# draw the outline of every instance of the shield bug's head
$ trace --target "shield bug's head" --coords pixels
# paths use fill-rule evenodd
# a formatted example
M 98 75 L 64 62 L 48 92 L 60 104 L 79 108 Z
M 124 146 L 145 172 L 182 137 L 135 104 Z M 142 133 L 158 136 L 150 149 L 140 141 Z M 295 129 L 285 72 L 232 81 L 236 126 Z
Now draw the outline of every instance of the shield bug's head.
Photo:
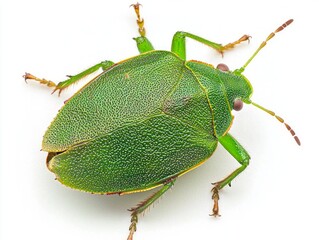
M 234 72 L 230 71 L 227 65 L 221 63 L 216 66 L 219 71 L 219 75 L 220 79 L 223 83 L 223 85 L 227 94 L 228 101 L 233 110 L 240 111 L 243 107 L 243 103 L 249 101 L 250 98 L 253 92 L 253 89 L 251 84 L 246 77 L 241 74 L 234 74 Z
M 230 96 L 228 97 L 228 101 L 233 104 L 233 109 L 238 111 L 242 109 L 244 103 L 251 104 L 260 109 L 275 117 L 278 121 L 284 124 L 287 129 L 291 134 L 299 146 L 301 144 L 299 139 L 295 133 L 292 129 L 288 124 L 284 122 L 283 118 L 280 117 L 270 110 L 265 108 L 251 100 L 251 97 L 253 90 L 251 85 L 247 78 L 242 74 L 245 69 L 254 58 L 259 52 L 267 43 L 271 39 L 275 36 L 275 34 L 281 31 L 286 27 L 293 22 L 293 19 L 290 19 L 283 24 L 279 27 L 273 32 L 269 34 L 265 41 L 263 41 L 254 53 L 242 67 L 231 72 L 225 64 L 220 64 L 216 67 L 223 72 L 233 75 L 230 81 L 226 77 L 225 86 L 226 90 L 230 92 Z M 236 84 L 233 83 L 236 82 Z

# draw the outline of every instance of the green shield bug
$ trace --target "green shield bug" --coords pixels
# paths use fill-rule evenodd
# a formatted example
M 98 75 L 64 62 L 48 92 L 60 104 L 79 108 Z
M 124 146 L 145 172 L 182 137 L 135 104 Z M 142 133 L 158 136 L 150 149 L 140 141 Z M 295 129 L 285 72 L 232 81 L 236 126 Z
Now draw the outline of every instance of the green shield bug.
M 270 34 L 242 67 L 232 71 L 224 64 L 219 64 L 216 68 L 204 62 L 186 60 L 185 38 L 190 38 L 214 49 L 221 53 L 244 41 L 248 41 L 250 37 L 246 35 L 235 41 L 226 45 L 215 43 L 193 34 L 179 31 L 173 37 L 171 51 L 155 50 L 146 36 L 143 19 L 140 15 L 140 4 L 133 4 L 137 19 L 137 23 L 140 36 L 135 38 L 140 55 L 115 63 L 111 61 L 104 61 L 64 81 L 57 84 L 48 80 L 38 78 L 27 72 L 24 80 L 34 80 L 53 88 L 60 93 L 66 88 L 86 76 L 103 68 L 102 73 L 93 79 L 69 99 L 59 112 L 45 133 L 42 144 L 42 150 L 48 152 L 47 165 L 61 183 L 72 188 L 92 193 L 105 194 L 125 194 L 149 190 L 161 186 L 159 190 L 131 209 L 131 222 L 128 239 L 131 240 L 136 229 L 139 214 L 141 214 L 172 186 L 178 177 L 199 166 L 211 156 L 219 143 L 242 165 L 223 179 L 213 184 L 212 193 L 213 204 L 212 216 L 219 216 L 219 190 L 226 186 L 248 166 L 250 158 L 249 154 L 229 132 L 233 119 L 232 110 L 239 111 L 244 103 L 251 104 L 275 117 L 278 121 L 284 124 L 299 146 L 301 142 L 288 124 L 273 112 L 250 100 L 253 92 L 250 82 L 243 74 L 246 67 L 272 37 L 294 21 L 287 21 Z

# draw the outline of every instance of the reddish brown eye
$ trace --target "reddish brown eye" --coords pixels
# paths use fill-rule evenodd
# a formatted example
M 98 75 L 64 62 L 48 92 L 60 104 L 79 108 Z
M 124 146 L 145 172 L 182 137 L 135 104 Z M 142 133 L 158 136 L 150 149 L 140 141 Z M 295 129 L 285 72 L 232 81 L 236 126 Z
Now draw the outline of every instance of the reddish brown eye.
M 221 63 L 217 65 L 217 69 L 218 69 L 224 72 L 228 72 L 229 70 L 228 66 L 225 64 Z
M 240 111 L 243 107 L 243 103 L 241 99 L 235 99 L 234 103 L 233 104 L 233 109 L 236 111 Z

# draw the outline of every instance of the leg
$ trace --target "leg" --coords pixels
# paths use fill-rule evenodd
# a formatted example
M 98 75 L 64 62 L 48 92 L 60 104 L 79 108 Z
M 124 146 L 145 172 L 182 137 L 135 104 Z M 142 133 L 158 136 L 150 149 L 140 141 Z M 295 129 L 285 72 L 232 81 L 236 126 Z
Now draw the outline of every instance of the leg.
M 246 35 L 244 35 L 239 39 L 238 40 L 223 46 L 223 45 L 213 42 L 192 34 L 190 33 L 178 31 L 179 32 L 176 32 L 173 38 L 172 43 L 171 51 L 175 53 L 183 59 L 186 60 L 186 47 L 185 38 L 187 37 L 197 41 L 206 45 L 216 50 L 222 54 L 226 50 L 228 50 L 235 47 L 235 45 L 236 45 L 244 41 L 245 41 L 249 40 L 250 36 Z
M 103 69 L 101 70 L 105 70 L 114 64 L 113 62 L 109 61 L 104 61 L 100 63 L 99 63 L 76 75 L 72 76 L 67 76 L 70 78 L 66 80 L 61 82 L 57 84 L 49 80 L 43 79 L 38 78 L 29 73 L 26 73 L 23 77 L 27 80 L 32 80 L 37 81 L 41 84 L 45 84 L 49 87 L 54 87 L 53 94 L 55 91 L 59 91 L 59 96 L 63 89 L 64 89 L 71 85 L 80 80 L 86 76 L 95 72 L 101 68 Z
M 218 201 L 219 197 L 218 192 L 218 190 L 222 189 L 225 185 L 230 185 L 231 181 L 236 177 L 248 166 L 250 158 L 249 154 L 246 151 L 240 144 L 240 143 L 229 134 L 225 134 L 227 135 L 221 137 L 217 140 L 223 145 L 223 147 L 242 165 L 234 171 L 232 173 L 222 180 L 215 183 L 213 189 L 212 188 L 214 204 L 212 216 L 219 216 Z
M 130 5 L 133 6 L 137 17 L 137 19 L 136 21 L 138 26 L 138 30 L 140 34 L 140 36 L 136 38 L 132 38 L 136 41 L 137 47 L 140 53 L 148 52 L 149 51 L 154 50 L 154 49 L 150 41 L 145 37 L 146 33 L 146 31 L 144 25 L 144 18 L 143 20 L 140 16 L 139 7 L 142 5 L 138 3 Z
M 172 187 L 176 179 L 172 179 L 163 186 L 160 190 L 156 192 L 144 201 L 137 205 L 138 206 L 129 210 L 132 211 L 131 216 L 131 224 L 129 228 L 130 232 L 127 240 L 133 240 L 133 235 L 136 230 L 136 226 L 138 221 L 138 215 L 142 213 L 161 196 L 169 189 Z

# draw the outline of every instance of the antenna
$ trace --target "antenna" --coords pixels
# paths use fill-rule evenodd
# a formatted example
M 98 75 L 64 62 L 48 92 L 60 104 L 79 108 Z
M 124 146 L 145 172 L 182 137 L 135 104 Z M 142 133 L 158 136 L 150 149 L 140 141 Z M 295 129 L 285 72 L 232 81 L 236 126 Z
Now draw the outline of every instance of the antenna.
M 235 72 L 241 74 L 249 64 L 259 52 L 262 48 L 264 48 L 268 41 L 274 37 L 276 33 L 280 32 L 281 31 L 293 22 L 293 19 L 291 19 L 287 21 L 279 27 L 273 32 L 269 34 L 267 38 L 262 42 L 258 48 L 248 60 L 240 69 L 235 70 Z
M 250 99 L 248 103 L 250 103 L 260 109 L 266 112 L 274 117 L 280 122 L 284 124 L 287 129 L 291 134 L 295 141 L 300 147 L 301 143 L 298 137 L 295 133 L 293 129 L 286 123 L 285 123 L 284 119 L 275 114 L 274 112 L 270 110 L 265 108 L 258 104 L 253 102 Z

